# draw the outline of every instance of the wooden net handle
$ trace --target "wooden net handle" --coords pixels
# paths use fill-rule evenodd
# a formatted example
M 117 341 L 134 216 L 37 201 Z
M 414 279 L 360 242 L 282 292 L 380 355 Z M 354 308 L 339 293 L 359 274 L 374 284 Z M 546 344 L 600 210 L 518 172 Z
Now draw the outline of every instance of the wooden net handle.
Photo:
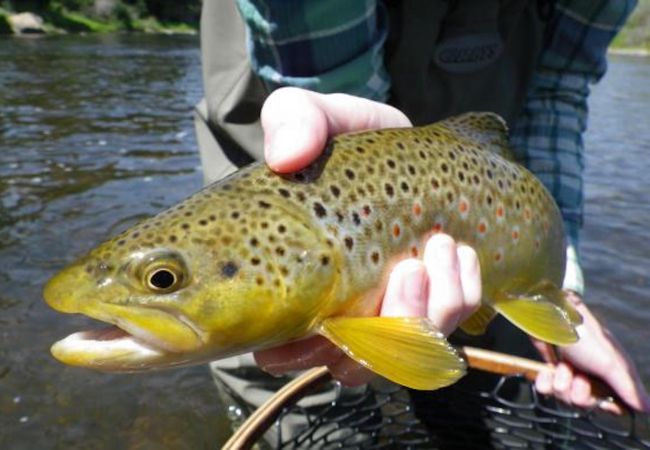
M 323 383 L 330 380 L 331 376 L 326 367 L 317 367 L 306 372 L 283 387 L 252 414 L 223 446 L 221 450 L 236 450 L 249 449 L 266 431 L 278 417 L 284 408 L 298 401 L 306 392 Z M 476 369 L 502 375 L 521 375 L 533 383 L 539 372 L 552 365 L 533 360 L 503 353 L 467 346 L 457 348 L 460 354 L 465 357 L 470 368 Z M 616 398 L 608 386 L 598 380 L 591 379 L 591 391 L 594 396 L 614 403 L 622 411 L 627 410 Z

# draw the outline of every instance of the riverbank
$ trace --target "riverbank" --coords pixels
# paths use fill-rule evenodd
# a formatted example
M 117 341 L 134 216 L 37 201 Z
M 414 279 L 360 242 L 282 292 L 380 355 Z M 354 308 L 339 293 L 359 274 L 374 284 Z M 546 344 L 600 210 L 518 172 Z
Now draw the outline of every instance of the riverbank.
M 194 8 L 190 6 L 171 8 L 164 10 L 152 11 L 142 5 L 138 7 L 115 0 L 108 1 L 110 7 L 99 8 L 102 2 L 93 1 L 85 8 L 77 10 L 71 9 L 59 2 L 45 2 L 45 5 L 28 10 L 15 8 L 10 9 L 0 8 L 0 34 L 13 34 L 17 35 L 32 34 L 98 33 L 129 32 L 161 33 L 172 34 L 195 34 L 198 29 L 200 6 Z

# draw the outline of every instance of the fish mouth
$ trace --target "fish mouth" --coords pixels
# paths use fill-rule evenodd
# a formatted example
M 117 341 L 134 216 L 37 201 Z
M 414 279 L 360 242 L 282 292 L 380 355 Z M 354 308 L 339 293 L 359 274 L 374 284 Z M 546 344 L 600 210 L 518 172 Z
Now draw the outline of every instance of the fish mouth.
M 133 372 L 187 365 L 192 362 L 191 352 L 174 347 L 166 340 L 162 340 L 146 330 L 128 324 L 128 331 L 120 326 L 114 325 L 99 329 L 76 332 L 54 343 L 51 348 L 52 355 L 58 360 L 64 364 L 96 370 L 103 372 Z

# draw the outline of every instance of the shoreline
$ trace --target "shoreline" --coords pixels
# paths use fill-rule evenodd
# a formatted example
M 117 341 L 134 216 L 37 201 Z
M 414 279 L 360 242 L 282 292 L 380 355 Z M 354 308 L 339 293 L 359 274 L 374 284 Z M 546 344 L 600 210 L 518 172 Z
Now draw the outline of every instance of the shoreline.
M 635 48 L 617 47 L 611 48 L 611 46 L 608 50 L 608 54 L 619 55 L 631 56 L 642 57 L 650 57 L 650 48 Z

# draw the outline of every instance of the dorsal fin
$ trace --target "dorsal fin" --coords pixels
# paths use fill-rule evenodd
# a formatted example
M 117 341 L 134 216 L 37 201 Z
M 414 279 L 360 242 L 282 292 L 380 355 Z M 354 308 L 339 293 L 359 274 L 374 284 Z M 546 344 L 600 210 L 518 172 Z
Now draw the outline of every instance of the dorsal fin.
M 514 161 L 514 157 L 509 147 L 508 130 L 505 120 L 497 114 L 490 112 L 469 112 L 446 119 L 440 123 L 458 136 L 476 143 L 489 151 L 493 152 L 509 160 Z

